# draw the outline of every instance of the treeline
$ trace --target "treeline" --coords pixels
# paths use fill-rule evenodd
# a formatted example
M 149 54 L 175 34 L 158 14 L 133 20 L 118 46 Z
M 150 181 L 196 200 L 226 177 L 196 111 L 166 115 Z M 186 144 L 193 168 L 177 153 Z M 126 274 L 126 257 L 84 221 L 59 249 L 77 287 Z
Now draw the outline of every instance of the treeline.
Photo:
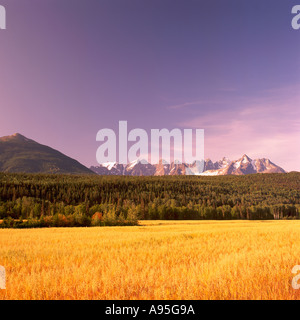
M 4 221 L 0 226 L 11 226 L 14 222 L 17 227 L 28 227 L 30 223 L 39 226 L 79 226 L 125 224 L 136 224 L 137 220 L 154 219 L 272 219 L 299 218 L 300 200 L 300 173 L 278 174 L 258 174 L 242 176 L 230 176 L 208 177 L 186 176 L 145 177 L 115 176 L 81 176 L 59 175 L 23 174 L 10 174 L 0 173 L 0 219 Z

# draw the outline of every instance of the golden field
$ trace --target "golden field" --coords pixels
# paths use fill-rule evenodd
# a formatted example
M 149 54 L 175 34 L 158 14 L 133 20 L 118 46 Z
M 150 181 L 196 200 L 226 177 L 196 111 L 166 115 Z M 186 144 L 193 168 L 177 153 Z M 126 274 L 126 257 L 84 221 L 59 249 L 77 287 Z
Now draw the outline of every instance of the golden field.
M 0 299 L 180 299 L 300 299 L 300 290 L 292 289 L 291 282 L 294 275 L 290 272 L 294 265 L 300 264 L 300 221 L 140 221 L 141 226 L 131 227 L 56 228 L 19 230 L 7 229 L 0 230 L 0 264 L 6 268 L 6 290 L 0 290 Z

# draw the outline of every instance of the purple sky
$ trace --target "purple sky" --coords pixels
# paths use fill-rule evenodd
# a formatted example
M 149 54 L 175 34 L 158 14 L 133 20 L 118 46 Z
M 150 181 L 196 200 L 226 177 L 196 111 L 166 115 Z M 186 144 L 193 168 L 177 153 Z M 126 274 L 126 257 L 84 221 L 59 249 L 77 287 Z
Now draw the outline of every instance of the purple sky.
M 117 129 L 119 120 L 127 120 L 129 129 L 142 128 L 148 131 L 152 128 L 205 128 L 205 156 L 215 161 L 224 156 L 234 160 L 246 153 L 252 158 L 266 157 L 287 170 L 300 170 L 300 30 L 293 30 L 291 26 L 291 8 L 300 1 L 269 0 L 79 0 L 0 0 L 7 10 L 7 30 L 0 30 L 0 137 L 18 132 L 32 139 L 55 148 L 89 166 L 96 164 L 96 132 L 103 128 Z

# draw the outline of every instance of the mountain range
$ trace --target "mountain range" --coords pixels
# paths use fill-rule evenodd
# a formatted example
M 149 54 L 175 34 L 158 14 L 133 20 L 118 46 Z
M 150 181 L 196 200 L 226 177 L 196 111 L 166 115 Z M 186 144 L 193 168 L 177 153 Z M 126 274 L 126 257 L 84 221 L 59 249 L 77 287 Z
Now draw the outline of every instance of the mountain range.
M 77 161 L 67 156 L 56 150 L 44 145 L 38 143 L 18 133 L 0 138 L 0 171 L 5 172 L 12 172 L 16 173 L 20 172 L 27 173 L 52 173 L 81 174 L 94 174 L 94 172 L 84 166 Z
M 115 162 L 110 162 L 88 168 L 81 164 L 76 160 L 69 157 L 60 152 L 45 145 L 43 145 L 20 134 L 18 133 L 0 138 L 0 172 L 44 173 L 85 174 L 112 175 L 143 176 L 183 175 L 217 176 L 218 175 L 243 175 L 255 173 L 284 173 L 284 170 L 266 158 L 252 160 L 245 153 L 240 159 L 232 161 L 225 157 L 219 161 L 214 162 L 208 159 L 201 163 L 198 161 L 191 164 L 182 164 L 174 163 L 168 164 L 161 160 L 159 164 L 153 165 L 144 161 L 136 160 L 126 165 L 119 164 Z
M 99 166 L 93 166 L 89 169 L 100 175 L 121 175 L 144 176 L 155 175 L 153 176 L 168 175 L 183 175 L 187 174 L 192 175 L 210 176 L 225 175 L 243 175 L 257 173 L 285 173 L 285 170 L 275 164 L 268 159 L 264 158 L 251 160 L 245 153 L 240 159 L 232 161 L 225 157 L 219 161 L 215 162 L 209 159 L 205 160 L 203 166 L 203 172 L 199 170 L 199 163 L 195 162 L 192 164 L 174 164 L 176 163 L 167 164 L 162 161 L 158 164 L 154 165 L 137 160 L 126 165 L 119 164 L 115 162 L 111 162 L 105 163 Z

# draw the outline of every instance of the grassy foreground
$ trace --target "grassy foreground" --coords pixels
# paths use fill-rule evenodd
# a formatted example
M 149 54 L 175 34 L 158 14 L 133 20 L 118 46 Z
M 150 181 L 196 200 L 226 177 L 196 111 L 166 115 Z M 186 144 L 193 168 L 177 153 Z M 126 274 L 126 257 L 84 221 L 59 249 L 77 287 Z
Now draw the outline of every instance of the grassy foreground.
M 141 226 L 129 227 L 59 228 L 15 230 L 0 230 L 0 264 L 6 268 L 7 281 L 5 290 L 0 290 L 0 299 L 224 299 L 300 299 L 300 290 L 292 289 L 291 282 L 294 275 L 290 272 L 294 265 L 300 264 L 300 221 L 140 221 Z

